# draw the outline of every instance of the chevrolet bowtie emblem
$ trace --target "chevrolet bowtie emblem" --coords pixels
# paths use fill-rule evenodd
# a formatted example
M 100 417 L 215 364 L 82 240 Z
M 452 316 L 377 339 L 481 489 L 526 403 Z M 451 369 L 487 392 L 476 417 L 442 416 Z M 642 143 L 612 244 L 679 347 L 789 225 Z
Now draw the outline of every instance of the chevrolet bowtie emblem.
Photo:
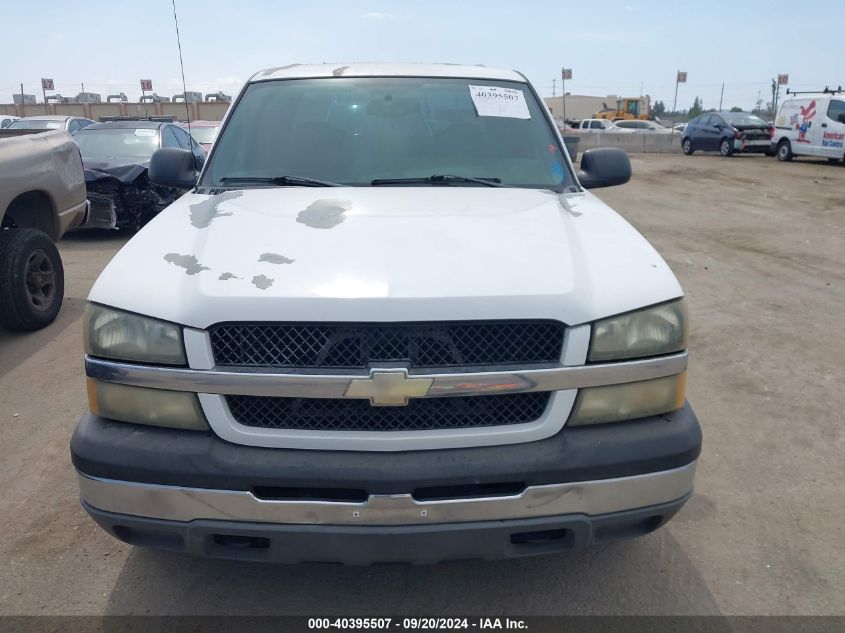
M 369 378 L 355 379 L 351 380 L 345 393 L 345 397 L 352 398 L 367 398 L 373 406 L 403 406 L 408 404 L 408 399 L 414 397 L 422 397 L 427 395 L 433 382 L 433 378 L 419 378 L 409 377 L 405 369 L 396 370 L 371 370 Z

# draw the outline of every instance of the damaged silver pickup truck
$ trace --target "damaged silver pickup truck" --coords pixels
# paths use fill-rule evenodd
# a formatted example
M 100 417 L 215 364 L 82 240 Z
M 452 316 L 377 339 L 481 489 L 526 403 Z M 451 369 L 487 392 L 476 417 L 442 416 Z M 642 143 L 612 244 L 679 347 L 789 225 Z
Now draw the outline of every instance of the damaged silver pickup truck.
M 68 134 L 60 130 L 5 130 L 0 131 L 0 326 L 16 330 L 35 330 L 50 324 L 57 316 L 63 300 L 64 280 L 63 266 L 55 243 L 67 230 L 83 222 L 87 208 L 85 184 L 80 153 Z

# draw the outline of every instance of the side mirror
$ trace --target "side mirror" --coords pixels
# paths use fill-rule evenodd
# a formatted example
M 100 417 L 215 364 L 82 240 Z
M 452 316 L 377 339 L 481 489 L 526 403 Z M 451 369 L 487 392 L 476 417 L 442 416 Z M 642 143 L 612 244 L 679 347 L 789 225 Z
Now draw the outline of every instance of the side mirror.
M 195 157 L 192 151 L 179 148 L 162 148 L 154 152 L 151 158 L 148 170 L 150 181 L 157 185 L 182 189 L 189 189 L 194 187 L 196 183 L 196 170 Z
M 838 122 L 843 123 L 845 123 L 845 112 L 840 112 L 837 118 Z
M 581 160 L 581 168 L 578 173 L 578 177 L 582 186 L 587 189 L 606 187 L 624 184 L 630 180 L 632 172 L 630 161 L 627 154 L 623 150 L 616 148 L 597 148 L 584 151 Z

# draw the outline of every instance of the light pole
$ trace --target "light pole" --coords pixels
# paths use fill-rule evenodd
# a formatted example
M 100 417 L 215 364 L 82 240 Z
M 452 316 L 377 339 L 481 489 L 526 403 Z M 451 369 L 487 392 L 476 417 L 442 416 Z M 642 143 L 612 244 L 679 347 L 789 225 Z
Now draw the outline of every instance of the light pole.
M 572 79 L 572 68 L 562 68 L 561 76 L 562 80 L 562 103 L 564 126 L 564 132 L 566 129 L 566 98 L 565 81 L 568 79 Z

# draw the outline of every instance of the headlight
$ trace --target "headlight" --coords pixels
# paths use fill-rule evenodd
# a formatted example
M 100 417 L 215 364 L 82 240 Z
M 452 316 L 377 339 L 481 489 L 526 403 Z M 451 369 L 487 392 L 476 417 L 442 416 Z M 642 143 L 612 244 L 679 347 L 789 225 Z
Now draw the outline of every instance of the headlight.
M 88 378 L 87 383 L 89 408 L 94 415 L 120 421 L 157 426 L 196 430 L 208 430 L 208 425 L 203 414 L 197 397 L 194 393 L 136 387 L 104 382 Z
M 679 409 L 684 405 L 686 373 L 645 381 L 581 389 L 567 426 L 576 426 L 605 423 L 628 420 L 665 413 Z
M 93 356 L 128 361 L 137 361 L 171 365 L 185 365 L 186 361 L 182 339 L 181 328 L 173 324 L 116 310 L 95 304 L 88 304 L 85 310 L 83 326 L 84 330 L 85 352 Z
M 683 298 L 674 301 L 599 321 L 594 324 L 588 361 L 609 361 L 667 354 L 683 350 L 687 344 L 687 327 L 686 308 Z

